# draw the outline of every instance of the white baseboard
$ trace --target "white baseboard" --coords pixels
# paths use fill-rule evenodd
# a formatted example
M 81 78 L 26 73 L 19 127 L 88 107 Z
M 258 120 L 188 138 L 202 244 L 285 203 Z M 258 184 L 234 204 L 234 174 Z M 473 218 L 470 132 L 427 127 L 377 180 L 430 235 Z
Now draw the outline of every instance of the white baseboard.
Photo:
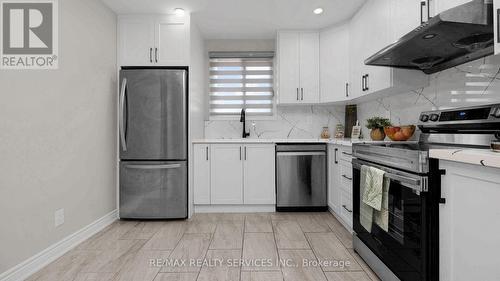
M 194 213 L 238 213 L 261 212 L 275 212 L 275 204 L 271 205 L 194 205 Z
M 117 210 L 114 210 L 109 213 L 74 233 L 55 243 L 39 253 L 29 258 L 23 262 L 0 274 L 0 281 L 19 281 L 24 280 L 64 254 L 75 247 L 82 242 L 103 229 L 118 219 L 118 214 Z

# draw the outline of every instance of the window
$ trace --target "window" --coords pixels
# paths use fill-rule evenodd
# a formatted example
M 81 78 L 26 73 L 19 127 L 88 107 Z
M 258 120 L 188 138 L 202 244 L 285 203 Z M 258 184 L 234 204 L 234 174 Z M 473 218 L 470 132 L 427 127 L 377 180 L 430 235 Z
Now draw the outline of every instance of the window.
M 243 108 L 249 116 L 272 116 L 274 108 L 273 73 L 273 53 L 230 53 L 210 52 L 209 73 L 209 104 L 210 116 L 224 116 L 228 117 L 240 115 Z

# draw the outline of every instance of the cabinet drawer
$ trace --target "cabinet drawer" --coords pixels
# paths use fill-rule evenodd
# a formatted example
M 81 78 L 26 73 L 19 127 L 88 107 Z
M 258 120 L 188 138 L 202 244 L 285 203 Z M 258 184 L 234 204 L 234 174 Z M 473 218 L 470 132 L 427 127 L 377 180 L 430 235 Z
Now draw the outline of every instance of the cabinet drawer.
M 351 195 L 347 192 L 343 190 L 341 192 L 341 199 L 340 197 L 341 205 L 340 211 L 341 213 L 341 217 L 348 225 L 352 227 L 352 199 Z
M 346 161 L 350 163 L 352 162 L 352 147 L 343 146 L 342 148 L 341 146 L 339 153 L 340 159 Z
M 353 165 L 342 162 L 340 166 L 340 178 L 342 189 L 343 189 L 351 194 L 352 192 L 352 166 Z

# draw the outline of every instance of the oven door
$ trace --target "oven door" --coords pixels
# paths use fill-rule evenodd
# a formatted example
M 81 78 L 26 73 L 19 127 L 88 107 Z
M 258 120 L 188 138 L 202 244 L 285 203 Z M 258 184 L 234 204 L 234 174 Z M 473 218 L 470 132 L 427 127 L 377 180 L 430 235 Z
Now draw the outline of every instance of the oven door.
M 353 229 L 359 239 L 400 279 L 405 281 L 426 280 L 426 251 L 426 225 L 427 177 L 409 173 L 379 165 L 357 159 L 353 159 Z M 370 233 L 360 222 L 360 207 L 363 203 L 360 185 L 361 165 L 374 167 L 385 171 L 384 178 L 390 180 L 388 204 L 388 231 L 384 230 L 373 221 Z

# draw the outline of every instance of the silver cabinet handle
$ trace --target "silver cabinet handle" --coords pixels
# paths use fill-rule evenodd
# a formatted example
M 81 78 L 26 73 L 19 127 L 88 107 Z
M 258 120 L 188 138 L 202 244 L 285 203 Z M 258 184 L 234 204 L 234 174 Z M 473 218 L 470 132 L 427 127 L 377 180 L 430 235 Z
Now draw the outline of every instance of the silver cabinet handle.
M 305 89 L 301 88 L 301 100 L 304 100 L 304 90 Z
M 244 160 L 247 160 L 247 148 L 245 145 L 244 150 Z
M 158 63 L 158 49 L 159 48 L 155 47 L 155 62 Z
M 346 97 L 349 97 L 349 83 L 346 83 L 345 85 L 345 89 Z
M 346 205 L 342 205 L 342 206 L 347 212 L 352 213 L 352 210 L 347 209 Z
M 334 153 L 334 163 L 337 164 L 338 164 L 337 154 L 338 150 L 338 148 L 335 148 Z
M 181 164 L 167 164 L 163 165 L 126 165 L 125 168 L 136 169 L 152 170 L 157 169 L 171 169 L 180 168 L 181 166 Z
M 119 102 L 120 108 L 119 118 L 119 122 L 120 138 L 123 151 L 127 151 L 126 137 L 125 134 L 125 120 L 124 116 L 125 112 L 125 96 L 127 84 L 127 80 L 125 77 L 122 82 L 120 93 L 120 98 Z
M 343 174 L 342 177 L 343 177 L 348 180 L 352 181 L 352 178 L 349 177 Z
M 206 159 L 208 162 L 209 158 L 209 149 L 207 145 L 206 150 Z
M 152 52 L 153 48 L 149 48 L 149 53 L 150 63 L 153 63 L 152 54 Z
M 366 86 L 366 91 L 370 90 L 369 89 L 369 74 L 366 74 L 365 82 Z
M 299 98 L 299 88 L 296 88 L 296 99 L 298 102 Z

